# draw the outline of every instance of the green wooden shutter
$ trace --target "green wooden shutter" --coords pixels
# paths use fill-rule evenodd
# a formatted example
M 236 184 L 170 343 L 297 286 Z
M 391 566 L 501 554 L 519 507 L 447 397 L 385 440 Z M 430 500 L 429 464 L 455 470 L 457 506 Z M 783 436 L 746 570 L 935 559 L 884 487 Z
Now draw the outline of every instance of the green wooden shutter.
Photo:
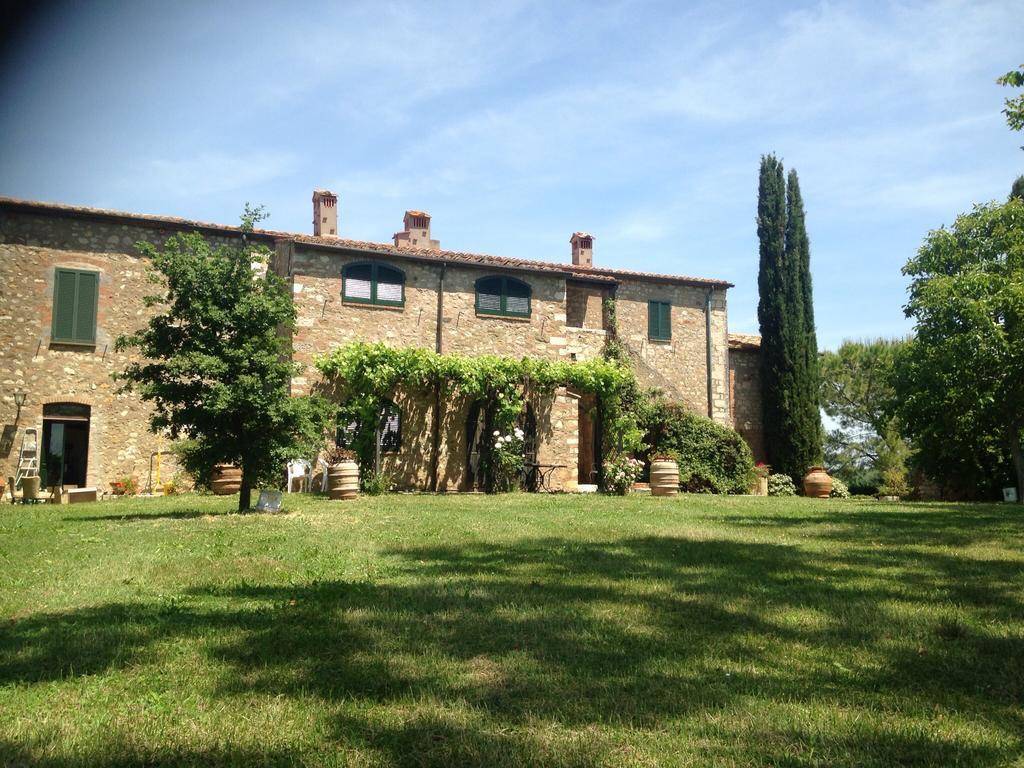
M 75 341 L 87 343 L 95 342 L 99 274 L 95 273 L 81 272 L 78 275 L 78 286 L 75 311 L 75 328 L 74 335 Z
M 55 272 L 54 287 L 53 316 L 51 338 L 54 342 L 91 343 L 95 342 L 99 276 L 98 273 L 58 268 Z
M 649 301 L 648 306 L 648 314 L 649 338 L 653 340 L 671 340 L 671 305 L 669 302 Z
M 75 309 L 77 286 L 77 273 L 70 270 L 59 270 L 55 270 L 53 314 L 52 337 L 53 341 L 74 341 Z

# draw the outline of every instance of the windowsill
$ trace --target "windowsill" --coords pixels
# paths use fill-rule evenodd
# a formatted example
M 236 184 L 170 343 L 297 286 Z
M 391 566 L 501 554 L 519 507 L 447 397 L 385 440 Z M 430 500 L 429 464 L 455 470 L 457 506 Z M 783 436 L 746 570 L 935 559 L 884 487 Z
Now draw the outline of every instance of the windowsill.
M 532 316 L 525 316 L 505 315 L 488 313 L 477 311 L 475 313 L 476 317 L 490 319 L 516 322 L 521 323 L 530 323 L 532 320 Z
M 376 304 L 372 303 L 347 300 L 343 299 L 342 302 L 343 306 L 369 309 L 376 310 L 386 310 L 402 312 L 406 307 L 403 305 Z
M 51 339 L 47 345 L 50 350 L 65 351 L 75 351 L 79 352 L 88 351 L 95 351 L 98 343 L 94 341 L 90 342 L 68 341 L 53 340 Z
M 588 333 L 607 337 L 608 331 L 604 329 L 589 328 L 572 326 L 567 325 L 566 329 L 573 332 Z
M 658 338 L 654 338 L 648 337 L 648 341 L 651 343 L 663 345 L 671 345 L 672 339 L 670 338 L 666 339 Z

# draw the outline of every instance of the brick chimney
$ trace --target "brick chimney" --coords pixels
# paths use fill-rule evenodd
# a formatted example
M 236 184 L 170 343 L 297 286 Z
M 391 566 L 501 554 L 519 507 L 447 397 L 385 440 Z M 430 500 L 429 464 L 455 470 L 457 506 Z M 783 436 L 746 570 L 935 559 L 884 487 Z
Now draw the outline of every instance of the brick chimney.
M 431 239 L 430 227 L 431 217 L 429 213 L 420 211 L 406 210 L 404 218 L 404 230 L 393 235 L 394 242 L 396 247 L 415 247 L 433 250 L 440 250 L 440 241 Z
M 572 264 L 578 266 L 589 267 L 593 266 L 592 254 L 593 248 L 593 236 L 588 233 L 582 232 L 574 232 L 570 239 L 572 247 Z
M 338 220 L 337 197 L 334 193 L 327 190 L 315 190 L 312 198 L 313 206 L 313 235 L 319 237 L 337 237 L 338 227 Z

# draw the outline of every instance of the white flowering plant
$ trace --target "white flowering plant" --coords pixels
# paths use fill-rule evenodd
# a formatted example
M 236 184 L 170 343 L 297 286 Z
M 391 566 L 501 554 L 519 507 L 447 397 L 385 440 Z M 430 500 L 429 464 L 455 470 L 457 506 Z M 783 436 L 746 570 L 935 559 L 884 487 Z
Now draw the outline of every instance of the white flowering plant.
M 626 495 L 643 472 L 643 462 L 630 456 L 622 455 L 603 462 L 603 485 L 606 492 L 621 495 Z
M 493 431 L 493 463 L 495 490 L 500 491 L 508 491 L 514 489 L 523 473 L 524 463 L 525 436 L 522 430 L 517 427 L 504 434 L 499 430 Z

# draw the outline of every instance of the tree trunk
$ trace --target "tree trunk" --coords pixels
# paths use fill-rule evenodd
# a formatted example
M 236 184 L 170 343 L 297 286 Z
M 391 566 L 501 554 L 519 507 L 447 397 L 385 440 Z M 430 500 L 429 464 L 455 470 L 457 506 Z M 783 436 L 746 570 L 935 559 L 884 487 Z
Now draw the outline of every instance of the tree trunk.
M 1018 503 L 1024 503 L 1024 446 L 1022 446 L 1022 433 L 1024 433 L 1024 420 L 1018 419 L 1011 428 L 1010 443 L 1010 448 L 1016 476 L 1017 496 Z
M 238 511 L 243 512 L 249 509 L 251 505 L 251 494 L 252 486 L 249 473 L 243 464 L 241 482 L 240 486 Z

